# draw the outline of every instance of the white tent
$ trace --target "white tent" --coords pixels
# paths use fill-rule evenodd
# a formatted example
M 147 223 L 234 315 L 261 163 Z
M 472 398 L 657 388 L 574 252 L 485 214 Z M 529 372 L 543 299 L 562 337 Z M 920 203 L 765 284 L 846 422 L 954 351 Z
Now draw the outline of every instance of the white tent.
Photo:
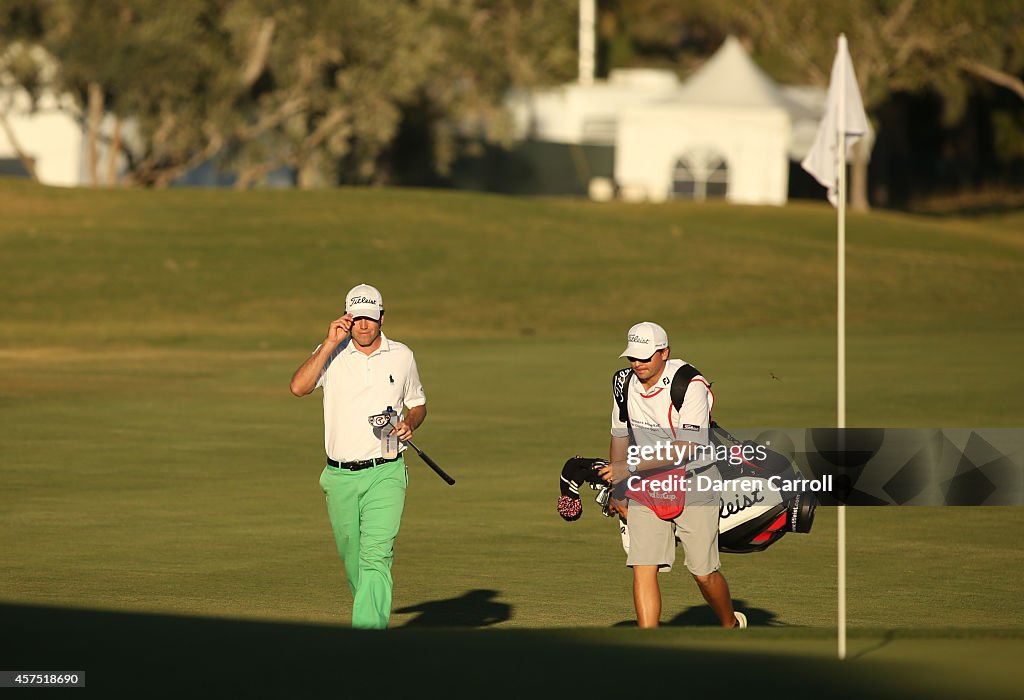
M 792 153 L 794 121 L 809 121 L 815 128 L 820 111 L 787 95 L 755 65 L 738 40 L 730 36 L 715 54 L 670 97 L 654 103 L 627 107 L 620 116 L 616 141 L 615 178 L 626 198 L 660 201 L 673 197 L 695 198 L 722 197 L 734 202 L 757 204 L 784 204 L 787 198 L 789 159 L 800 154 Z

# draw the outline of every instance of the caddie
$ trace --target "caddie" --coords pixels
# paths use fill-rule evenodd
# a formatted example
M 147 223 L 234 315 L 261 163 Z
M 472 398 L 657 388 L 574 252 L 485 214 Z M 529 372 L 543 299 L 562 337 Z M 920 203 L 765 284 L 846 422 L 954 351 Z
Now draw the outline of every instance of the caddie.
M 734 610 L 728 584 L 721 572 L 718 545 L 720 491 L 698 489 L 696 475 L 706 475 L 713 484 L 721 479 L 712 454 L 698 448 L 708 446 L 714 396 L 706 379 L 688 363 L 671 357 L 667 332 L 658 324 L 643 321 L 628 329 L 627 346 L 620 356 L 627 358 L 631 367 L 617 371 L 613 377 L 613 404 L 611 420 L 610 463 L 598 473 L 616 485 L 615 493 L 625 497 L 613 500 L 612 507 L 628 525 L 630 540 L 626 564 L 633 570 L 633 595 L 639 628 L 653 628 L 659 625 L 662 602 L 657 573 L 671 570 L 675 557 L 675 540 L 678 536 L 685 554 L 685 563 L 703 596 L 725 628 L 747 627 L 746 615 Z
M 380 292 L 370 285 L 358 284 L 346 294 L 345 314 L 331 322 L 324 340 L 292 376 L 291 393 L 303 397 L 322 387 L 325 437 L 326 464 L 319 478 L 339 555 L 343 561 L 353 599 L 352 627 L 385 629 L 391 615 L 393 547 L 403 513 L 408 477 L 403 454 L 404 444 L 399 441 L 397 453 L 382 453 L 382 433 L 409 441 L 426 416 L 426 398 L 412 350 L 405 345 L 385 336 L 382 331 L 384 307 Z M 372 419 L 390 407 L 401 413 L 394 429 Z

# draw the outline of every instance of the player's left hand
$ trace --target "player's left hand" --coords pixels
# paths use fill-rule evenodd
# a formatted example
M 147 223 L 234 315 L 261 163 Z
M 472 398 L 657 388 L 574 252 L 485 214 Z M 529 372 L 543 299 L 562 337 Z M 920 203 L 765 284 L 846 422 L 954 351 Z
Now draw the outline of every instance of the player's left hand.
M 403 442 L 411 439 L 413 435 L 413 430 L 408 424 L 403 421 L 400 421 L 394 425 L 392 432 Z

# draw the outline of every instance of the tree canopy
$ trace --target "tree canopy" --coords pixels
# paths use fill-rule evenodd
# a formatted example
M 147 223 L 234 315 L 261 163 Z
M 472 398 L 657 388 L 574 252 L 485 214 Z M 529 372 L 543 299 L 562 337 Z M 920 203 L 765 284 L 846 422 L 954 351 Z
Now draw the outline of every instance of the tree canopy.
M 21 41 L 43 48 L 53 59 L 55 74 L 41 81 L 42 70 L 21 67 L 15 78 L 34 95 L 45 89 L 71 94 L 94 139 L 98 136 L 98 119 L 105 111 L 132 122 L 135 130 L 115 144 L 129 159 L 129 182 L 160 186 L 212 156 L 238 172 L 240 185 L 255 182 L 282 165 L 296 170 L 300 185 L 379 181 L 387 177 L 387 154 L 409 112 L 428 115 L 434 167 L 443 172 L 457 153 L 456 127 L 473 131 L 485 140 L 500 141 L 509 134 L 500 100 L 509 87 L 550 83 L 571 77 L 575 63 L 575 9 L 532 0 L 328 0 L 312 3 L 282 3 L 269 0 L 127 0 L 117 3 L 85 3 L 74 0 L 10 0 L 0 12 L 0 39 L 4 48 Z
M 575 77 L 577 3 L 536 0 L 327 0 L 284 3 L 271 0 L 121 0 L 116 3 L 73 0 L 6 0 L 0 7 L 0 89 L 21 86 L 36 99 L 45 93 L 71 96 L 68 108 L 88 127 L 90 172 L 95 183 L 112 182 L 115 169 L 99 162 L 99 140 L 128 161 L 127 183 L 163 186 L 197 165 L 210 159 L 238 174 L 239 187 L 258 183 L 278 167 L 293 169 L 301 186 L 393 181 L 403 135 L 415 130 L 432 169 L 443 174 L 467 143 L 507 141 L 510 131 L 501 101 L 508 88 L 555 84 Z M 898 92 L 939 94 L 947 124 L 962 117 L 969 93 L 981 82 L 1024 98 L 1024 0 L 847 0 L 841 3 L 794 0 L 598 0 L 602 67 L 657 64 L 686 74 L 730 33 L 739 34 L 774 78 L 825 86 L 838 32 L 846 32 L 869 113 Z M 1020 119 L 1000 117 L 995 127 L 1012 147 Z M 0 127 L 6 128 L 9 103 L 0 98 Z M 104 115 L 113 115 L 115 128 L 100 129 Z

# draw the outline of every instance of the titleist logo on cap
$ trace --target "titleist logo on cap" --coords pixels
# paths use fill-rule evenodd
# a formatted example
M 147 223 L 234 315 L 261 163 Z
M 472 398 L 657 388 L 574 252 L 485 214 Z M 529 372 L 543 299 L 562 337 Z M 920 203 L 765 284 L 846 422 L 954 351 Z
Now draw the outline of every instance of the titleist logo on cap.
M 638 335 L 630 334 L 628 337 L 628 342 L 631 343 L 645 344 L 649 344 L 650 342 L 647 338 Z
M 377 304 L 376 300 L 368 297 L 362 296 L 357 296 L 350 299 L 350 305 L 365 304 Z

